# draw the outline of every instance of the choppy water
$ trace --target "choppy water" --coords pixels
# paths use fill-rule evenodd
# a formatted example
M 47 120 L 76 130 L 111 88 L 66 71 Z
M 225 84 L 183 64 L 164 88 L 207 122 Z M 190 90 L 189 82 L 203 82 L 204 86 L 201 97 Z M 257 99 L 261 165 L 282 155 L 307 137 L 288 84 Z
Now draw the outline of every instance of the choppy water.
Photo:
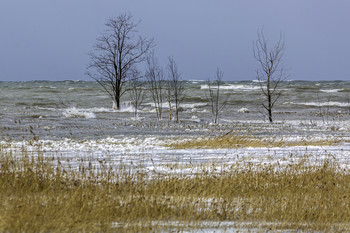
M 166 104 L 164 104 L 164 119 L 159 126 L 147 128 L 137 126 L 146 124 L 151 125 L 156 123 L 156 116 L 150 97 L 147 92 L 140 111 L 140 120 L 137 124 L 133 119 L 133 110 L 129 103 L 128 93 L 123 96 L 123 107 L 121 111 L 112 111 L 112 101 L 105 94 L 97 83 L 85 81 L 62 81 L 58 82 L 46 81 L 33 81 L 29 82 L 0 82 L 0 126 L 2 139 L 26 139 L 34 134 L 42 139 L 81 138 L 104 138 L 110 136 L 124 136 L 148 134 L 153 135 L 169 134 L 169 130 L 162 130 L 162 125 L 172 125 L 172 135 L 187 133 L 196 135 L 195 131 L 185 132 L 168 122 Z M 350 111 L 350 81 L 325 81 L 319 82 L 297 81 L 288 81 L 281 84 L 279 88 L 284 91 L 276 106 L 274 116 L 276 121 L 293 120 L 297 121 L 316 120 L 348 120 Z M 266 121 L 261 104 L 264 99 L 257 81 L 242 81 L 240 82 L 225 82 L 221 89 L 224 96 L 228 98 L 228 103 L 219 121 L 223 123 L 241 121 Z M 209 123 L 211 119 L 210 110 L 206 98 L 208 90 L 207 82 L 197 81 L 185 81 L 185 98 L 182 104 L 184 111 L 180 113 L 180 119 L 184 123 L 191 123 L 192 125 Z M 241 113 L 239 109 L 246 108 L 249 112 Z M 29 127 L 33 127 L 32 134 Z M 72 117 L 75 113 L 77 117 Z

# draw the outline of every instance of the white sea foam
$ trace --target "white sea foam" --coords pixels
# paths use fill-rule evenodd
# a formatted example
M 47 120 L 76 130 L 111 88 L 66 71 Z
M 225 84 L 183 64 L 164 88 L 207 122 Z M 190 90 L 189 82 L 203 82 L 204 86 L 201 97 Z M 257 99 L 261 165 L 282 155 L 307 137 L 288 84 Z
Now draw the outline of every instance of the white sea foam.
M 200 82 L 207 82 L 204 80 L 187 80 L 193 84 L 196 84 Z
M 240 113 L 249 113 L 249 109 L 245 108 L 242 108 L 237 111 Z
M 113 107 L 111 109 L 103 108 L 92 108 L 91 110 L 95 112 L 124 112 L 133 113 L 135 110 L 134 106 L 132 105 L 130 101 L 126 102 L 122 102 L 119 110 L 117 110 L 117 106 L 113 101 Z
M 200 122 L 201 120 L 197 117 L 199 116 L 193 115 L 191 118 L 192 121 L 196 122 Z
M 147 102 L 142 105 L 144 105 L 148 106 L 155 107 L 155 103 L 153 102 Z M 168 106 L 168 102 L 162 102 L 161 104 L 163 108 L 169 107 Z M 172 105 L 174 104 L 173 102 Z
M 191 79 L 187 81 L 191 82 L 206 82 L 206 80 L 202 80 Z
M 206 103 L 194 103 L 192 104 L 181 104 L 181 107 L 186 108 L 192 109 L 198 107 L 206 106 L 208 104 Z
M 256 83 L 260 83 L 265 82 L 267 81 L 261 80 L 252 80 L 252 82 Z
M 63 112 L 63 115 L 68 118 L 85 118 L 89 119 L 92 118 L 96 118 L 95 114 L 91 111 L 87 111 L 82 109 L 78 109 L 75 107 L 71 107 L 67 109 L 66 108 Z
M 111 112 L 115 112 L 115 110 L 107 108 L 102 107 L 98 108 L 97 107 L 93 108 L 89 108 L 83 110 L 85 111 L 88 111 L 96 113 Z
M 312 102 L 296 103 L 291 102 L 289 103 L 298 105 L 313 106 L 320 107 L 325 106 L 334 106 L 345 107 L 349 107 L 350 105 L 350 103 L 338 102 L 330 101 L 328 102 Z
M 45 89 L 43 88 L 48 89 L 57 89 L 57 87 L 49 86 L 39 86 L 40 89 Z
M 123 102 L 121 105 L 120 109 L 116 111 L 119 112 L 128 112 L 133 113 L 135 111 L 135 107 L 130 103 L 132 102 Z
M 220 89 L 225 90 L 241 90 L 246 91 L 244 90 L 248 91 L 260 89 L 260 87 L 259 86 L 245 85 L 239 84 L 241 85 L 229 85 L 225 86 L 227 85 L 220 86 Z M 209 89 L 209 85 L 200 85 L 201 89 Z M 214 85 L 210 87 L 213 89 L 215 89 L 218 87 Z
M 181 103 L 180 107 L 185 108 L 194 109 L 192 108 L 202 107 L 207 105 L 207 103 Z M 169 106 L 168 102 L 163 102 L 162 105 L 163 108 L 169 108 Z M 155 107 L 155 104 L 150 102 L 144 104 L 150 106 L 152 107 Z M 175 103 L 171 103 L 172 107 L 176 106 L 175 105 Z
M 345 90 L 343 89 L 329 89 L 325 90 L 327 89 L 323 89 L 319 91 L 322 91 L 320 92 L 330 93 L 334 93 Z

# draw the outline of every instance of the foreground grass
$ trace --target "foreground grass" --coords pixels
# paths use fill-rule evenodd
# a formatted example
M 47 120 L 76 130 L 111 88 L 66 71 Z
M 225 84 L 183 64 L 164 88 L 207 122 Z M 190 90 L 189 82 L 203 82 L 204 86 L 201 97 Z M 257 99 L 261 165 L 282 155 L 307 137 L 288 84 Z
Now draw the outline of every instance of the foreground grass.
M 215 149 L 232 148 L 255 147 L 281 147 L 304 146 L 327 146 L 336 145 L 340 141 L 335 139 L 321 140 L 307 140 L 291 141 L 287 141 L 282 139 L 270 138 L 262 138 L 244 135 L 237 133 L 230 132 L 223 135 L 215 136 L 211 136 L 202 138 L 198 138 L 172 143 L 165 145 L 171 148 L 176 149 Z
M 2 152 L 0 158 L 0 232 L 45 232 L 84 231 L 115 232 L 164 231 L 176 228 L 180 230 L 187 225 L 198 227 L 205 221 L 210 222 L 232 221 L 244 227 L 244 223 L 249 223 L 249 227 L 260 227 L 264 224 L 273 229 L 336 230 L 349 230 L 348 225 L 350 221 L 350 175 L 348 171 L 342 170 L 327 160 L 320 166 L 312 166 L 306 163 L 291 165 L 282 169 L 271 166 L 235 166 L 219 171 L 188 175 L 172 175 L 150 174 L 137 170 L 132 170 L 102 163 L 99 167 L 81 165 L 77 170 L 64 168 L 59 161 L 52 159 L 48 161 L 41 156 L 35 158 L 24 153 L 20 158 Z M 177 222 L 185 223 L 180 226 L 175 224 Z

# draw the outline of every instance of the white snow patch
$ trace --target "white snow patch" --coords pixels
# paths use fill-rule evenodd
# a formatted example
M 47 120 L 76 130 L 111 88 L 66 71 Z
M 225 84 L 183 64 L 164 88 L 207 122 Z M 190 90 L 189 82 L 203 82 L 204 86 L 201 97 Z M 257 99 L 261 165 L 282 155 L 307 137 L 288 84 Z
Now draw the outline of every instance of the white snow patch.
M 85 140 L 65 139 L 61 140 L 15 141 L 0 141 L 0 147 L 2 150 L 21 155 L 25 151 L 35 154 L 41 154 L 58 157 L 60 156 L 69 157 L 78 164 L 81 158 L 88 158 L 97 164 L 99 159 L 107 159 L 118 164 L 129 166 L 140 166 L 136 169 L 145 169 L 149 171 L 167 174 L 192 174 L 203 170 L 203 165 L 205 165 L 205 169 L 212 171 L 219 171 L 223 169 L 228 169 L 231 165 L 244 167 L 248 164 L 253 164 L 258 165 L 257 168 L 267 164 L 276 165 L 281 169 L 291 164 L 296 164 L 306 160 L 309 165 L 320 165 L 326 160 L 331 160 L 338 164 L 345 169 L 350 169 L 350 144 L 345 142 L 338 146 L 307 146 L 260 148 L 253 148 L 253 147 L 233 149 L 172 149 L 164 146 L 181 140 L 174 138 L 146 137 L 125 137 L 119 138 L 107 137 L 107 138 L 95 140 Z M 305 137 L 297 136 L 292 137 L 283 137 L 283 141 L 303 141 Z M 315 140 L 327 137 L 325 134 L 322 138 L 314 137 L 306 138 L 309 140 Z M 174 164 L 174 167 L 169 167 L 168 164 Z

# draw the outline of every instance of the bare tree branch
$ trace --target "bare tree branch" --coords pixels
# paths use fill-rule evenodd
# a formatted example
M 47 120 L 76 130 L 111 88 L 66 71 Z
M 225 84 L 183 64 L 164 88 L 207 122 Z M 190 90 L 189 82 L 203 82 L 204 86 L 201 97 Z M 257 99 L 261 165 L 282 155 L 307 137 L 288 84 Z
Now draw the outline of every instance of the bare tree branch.
M 217 67 L 216 73 L 215 75 L 215 79 L 212 83 L 209 79 L 208 82 L 208 93 L 207 100 L 209 103 L 211 111 L 212 117 L 212 122 L 216 124 L 218 122 L 218 118 L 224 108 L 226 107 L 228 99 L 228 95 L 225 99 L 222 99 L 221 87 L 222 85 L 223 72 Z
M 163 99 L 165 94 L 164 81 L 165 77 L 163 69 L 159 66 L 157 59 L 153 51 L 147 58 L 147 63 L 146 74 L 145 74 L 150 93 L 152 98 L 155 105 L 158 120 L 162 120 L 162 109 Z
M 136 70 L 134 70 L 133 73 L 133 77 L 134 78 L 130 79 L 130 88 L 128 89 L 126 89 L 129 93 L 130 100 L 132 105 L 134 108 L 134 119 L 137 120 L 138 118 L 138 110 L 142 103 L 143 103 L 144 97 L 144 90 L 142 87 L 142 81 L 139 72 Z
M 169 57 L 168 60 L 168 77 L 169 99 L 170 99 L 169 103 L 174 102 L 175 106 L 175 110 L 176 120 L 177 124 L 179 121 L 179 113 L 181 109 L 181 107 L 180 106 L 184 98 L 184 84 L 182 80 L 181 79 L 181 75 L 178 71 L 177 65 L 173 57 Z
M 253 51 L 255 59 L 259 62 L 259 67 L 256 71 L 256 77 L 259 82 L 261 91 L 266 98 L 267 102 L 262 104 L 266 110 L 268 114 L 269 120 L 272 124 L 273 120 L 272 115 L 272 109 L 274 108 L 275 104 L 282 94 L 282 91 L 278 91 L 278 85 L 288 77 L 285 71 L 284 66 L 282 59 L 284 54 L 285 48 L 284 37 L 281 33 L 279 39 L 276 44 L 272 45 L 272 47 L 268 47 L 268 42 L 264 36 L 263 29 L 257 31 L 258 38 L 253 44 Z
M 131 14 L 122 14 L 115 18 L 109 18 L 105 25 L 107 28 L 105 32 L 96 40 L 93 51 L 89 53 L 90 59 L 90 64 L 88 65 L 86 74 L 100 84 L 105 92 L 110 96 L 116 109 L 120 109 L 120 100 L 122 96 L 126 91 L 124 88 L 125 83 L 136 77 L 134 75 L 138 64 L 146 60 L 145 56 L 149 49 L 153 47 L 153 39 L 147 39 L 140 36 L 136 37 L 137 31 L 136 29 L 139 23 L 134 23 Z

